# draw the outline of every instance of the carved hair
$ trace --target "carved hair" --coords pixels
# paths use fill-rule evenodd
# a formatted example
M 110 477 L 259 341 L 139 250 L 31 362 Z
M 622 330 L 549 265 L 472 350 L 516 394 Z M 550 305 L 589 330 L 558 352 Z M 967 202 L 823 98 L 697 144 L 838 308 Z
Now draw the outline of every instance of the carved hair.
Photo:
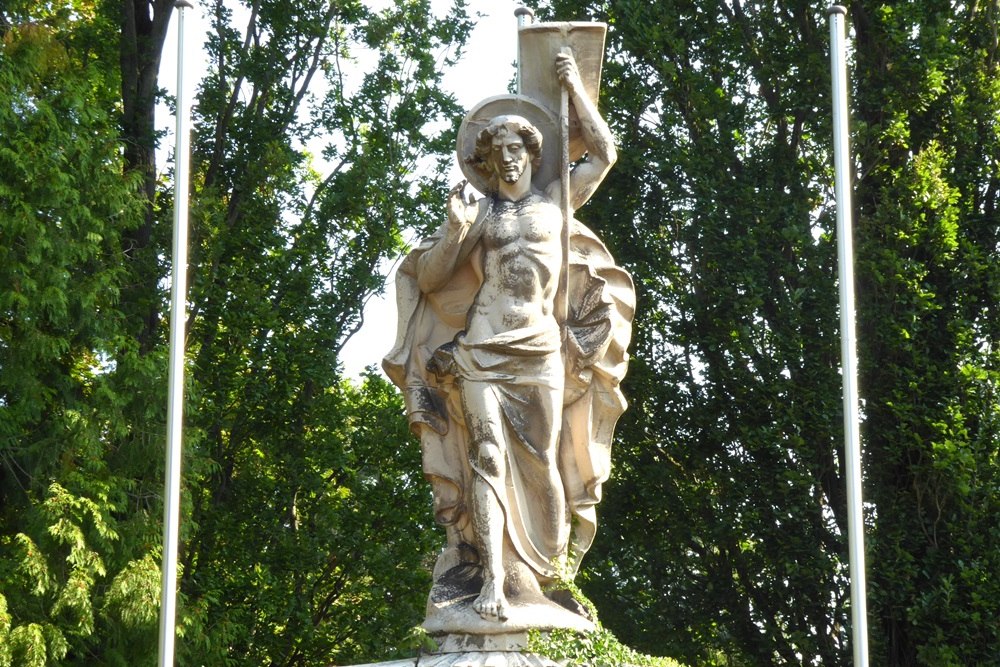
M 532 172 L 536 174 L 541 164 L 542 156 L 542 134 L 532 123 L 522 116 L 514 115 L 504 115 L 493 118 L 490 122 L 477 136 L 474 152 L 465 158 L 465 162 L 483 176 L 490 193 L 495 193 L 498 189 L 498 175 L 489 162 L 492 155 L 492 140 L 503 132 L 513 131 L 521 137 L 531 157 Z

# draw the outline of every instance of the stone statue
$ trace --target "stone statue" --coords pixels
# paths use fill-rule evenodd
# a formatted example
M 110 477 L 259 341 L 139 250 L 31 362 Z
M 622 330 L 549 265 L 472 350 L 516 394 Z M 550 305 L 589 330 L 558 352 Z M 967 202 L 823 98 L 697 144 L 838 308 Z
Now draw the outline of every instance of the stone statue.
M 518 94 L 488 99 L 470 113 L 460 132 L 459 155 L 466 176 L 485 196 L 467 194 L 467 180 L 457 184 L 448 195 L 446 222 L 406 257 L 397 273 L 399 326 L 396 344 L 382 363 L 387 375 L 402 389 L 411 426 L 421 439 L 424 473 L 432 483 L 436 519 L 446 527 L 447 547 L 438 559 L 424 627 L 433 634 L 495 635 L 535 628 L 591 629 L 592 624 L 569 596 L 550 590 L 574 574 L 596 531 L 595 508 L 610 470 L 610 448 L 614 426 L 626 403 L 617 387 L 625 373 L 634 302 L 633 284 L 593 233 L 566 213 L 565 192 L 573 210 L 585 204 L 617 159 L 612 137 L 583 81 L 574 55 L 566 50 L 548 61 L 549 76 L 564 90 L 575 114 L 574 130 L 587 157 L 570 172 L 567 189 L 557 174 L 559 148 L 554 115 L 544 102 Z

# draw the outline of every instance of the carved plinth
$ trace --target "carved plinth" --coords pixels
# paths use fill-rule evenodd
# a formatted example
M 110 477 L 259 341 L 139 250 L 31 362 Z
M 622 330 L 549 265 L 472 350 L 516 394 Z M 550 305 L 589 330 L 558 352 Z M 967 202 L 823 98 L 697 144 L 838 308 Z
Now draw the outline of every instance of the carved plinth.
M 485 635 L 451 634 L 438 638 L 438 650 L 407 660 L 360 665 L 355 667 L 559 667 L 559 663 L 537 655 L 524 652 L 527 647 L 527 632 Z

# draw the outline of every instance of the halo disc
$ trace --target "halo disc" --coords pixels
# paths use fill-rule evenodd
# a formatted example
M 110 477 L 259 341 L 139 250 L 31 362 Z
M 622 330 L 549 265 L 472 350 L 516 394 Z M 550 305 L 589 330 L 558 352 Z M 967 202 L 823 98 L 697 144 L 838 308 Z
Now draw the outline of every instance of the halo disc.
M 496 117 L 506 115 L 516 115 L 524 117 L 538 129 L 542 136 L 542 160 L 540 168 L 532 173 L 532 183 L 535 188 L 542 190 L 558 178 L 559 149 L 558 145 L 558 123 L 554 114 L 531 98 L 517 95 L 502 95 L 485 99 L 473 107 L 465 117 L 459 129 L 456 152 L 460 168 L 470 184 L 482 193 L 488 193 L 490 189 L 486 180 L 479 172 L 466 162 L 466 158 L 474 153 L 477 135 Z

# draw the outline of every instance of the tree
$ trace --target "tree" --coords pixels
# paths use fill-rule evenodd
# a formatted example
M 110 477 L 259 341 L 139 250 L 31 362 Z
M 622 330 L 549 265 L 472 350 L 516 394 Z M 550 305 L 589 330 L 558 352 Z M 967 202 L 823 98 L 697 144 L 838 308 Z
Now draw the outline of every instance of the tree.
M 860 254 L 861 334 L 865 340 L 861 382 L 868 388 L 866 435 L 872 464 L 868 469 L 874 514 L 872 591 L 879 648 L 892 664 L 987 664 L 996 661 L 1000 634 L 989 618 L 996 618 L 997 582 L 992 574 L 1000 565 L 1000 533 L 993 519 L 1000 503 L 997 405 L 1000 284 L 997 205 L 1000 194 L 1000 142 L 996 122 L 1000 101 L 997 34 L 1000 6 L 921 4 L 917 7 L 860 5 L 854 9 L 858 48 L 856 109 L 860 174 L 858 194 Z
M 594 597 L 607 625 L 637 648 L 690 660 L 724 660 L 731 664 L 845 664 L 849 659 L 849 615 L 839 365 L 825 12 L 810 3 L 581 2 L 553 0 L 539 16 L 608 21 L 609 30 L 602 103 L 620 142 L 622 158 L 590 205 L 581 211 L 635 276 L 639 298 L 632 366 L 624 389 L 633 402 L 620 427 L 613 481 L 602 509 L 603 530 L 585 565 L 584 590 Z M 849 8 L 855 30 L 857 187 L 856 234 L 873 659 L 880 664 L 981 664 L 997 644 L 995 577 L 1000 538 L 995 526 L 997 492 L 997 140 L 997 7 L 979 4 L 854 2 Z
M 128 504 L 129 482 L 112 463 L 117 443 L 107 436 L 118 431 L 114 416 L 120 404 L 109 373 L 123 330 L 117 302 L 124 283 L 121 239 L 134 225 L 139 206 L 132 179 L 124 178 L 115 117 L 107 111 L 115 106 L 115 79 L 102 65 L 103 43 L 113 32 L 96 15 L 92 2 L 56 3 L 33 8 L 30 3 L 9 3 L 0 17 L 0 207 L 0 428 L 0 664 L 39 665 L 58 661 L 84 646 L 104 617 L 105 605 L 142 606 L 144 591 L 115 589 L 122 558 L 136 547 L 126 539 L 120 519 Z
M 378 12 L 358 2 L 253 2 L 244 7 L 219 1 L 211 5 L 210 71 L 196 103 L 193 150 L 191 304 L 187 327 L 189 355 L 180 661 L 206 665 L 248 660 L 293 666 L 392 654 L 417 620 L 427 584 L 421 564 L 436 539 L 424 531 L 430 508 L 398 397 L 374 376 L 356 388 L 339 377 L 338 350 L 359 325 L 365 299 L 383 286 L 379 266 L 403 248 L 403 228 L 433 225 L 431 205 L 444 197 L 439 168 L 451 143 L 454 102 L 438 88 L 441 64 L 454 56 L 470 26 L 460 3 L 444 21 L 432 15 L 428 2 L 404 2 Z M 171 213 L 167 185 L 153 159 L 158 139 L 151 120 L 158 95 L 157 68 L 172 4 L 156 0 L 116 3 L 67 0 L 55 3 L 8 3 L 1 12 L 0 200 L 3 204 L 0 322 L 0 541 L 0 664 L 149 665 L 155 653 L 159 590 L 166 360 L 166 263 Z

